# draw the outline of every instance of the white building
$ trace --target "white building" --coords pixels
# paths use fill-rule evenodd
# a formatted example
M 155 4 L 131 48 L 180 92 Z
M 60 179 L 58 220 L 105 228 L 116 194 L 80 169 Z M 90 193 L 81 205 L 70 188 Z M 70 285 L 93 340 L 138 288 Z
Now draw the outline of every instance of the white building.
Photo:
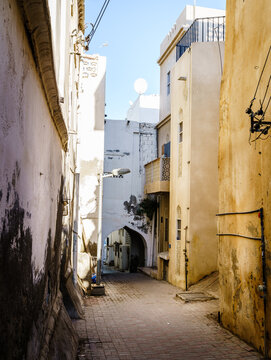
M 155 95 L 140 95 L 136 101 L 127 112 L 127 120 L 105 120 L 105 142 L 104 165 L 104 171 L 108 172 L 116 168 L 126 168 L 130 169 L 131 173 L 126 175 L 122 178 L 104 178 L 103 203 L 103 228 L 102 232 L 104 240 L 114 231 L 124 228 L 129 232 L 131 239 L 131 254 L 138 252 L 140 266 L 152 266 L 154 263 L 153 239 L 154 235 L 154 219 L 149 219 L 145 216 L 139 215 L 138 211 L 140 202 L 144 197 L 144 190 L 145 174 L 144 165 L 157 157 L 156 136 L 156 132 L 155 125 L 158 120 L 159 97 Z M 140 121 L 144 118 L 144 122 Z
M 104 125 L 105 91 L 106 58 L 98 55 L 83 55 L 81 59 L 80 100 L 79 113 L 79 153 L 78 170 L 80 173 L 80 222 L 79 230 L 80 238 L 78 249 L 78 275 L 82 281 L 81 285 L 88 290 L 91 280 L 91 275 L 94 271 L 95 264 L 91 261 L 96 258 L 97 252 L 98 224 L 99 197 L 98 195 L 99 191 L 98 174 L 103 173 L 104 150 Z
M 2 270 L 0 275 L 1 291 L 0 303 L 1 319 L 0 331 L 2 340 L 1 358 L 34 359 L 62 358 L 71 359 L 76 356 L 77 339 L 72 330 L 72 324 L 63 304 L 68 296 L 62 292 L 71 277 L 73 263 L 70 255 L 74 246 L 72 235 L 74 213 L 72 205 L 74 198 L 74 175 L 76 152 L 76 136 L 77 110 L 79 71 L 79 58 L 83 51 L 84 41 L 84 0 L 37 1 L 31 0 L 27 1 L 3 0 L 1 4 L 0 21 L 0 40 L 1 50 L 0 73 L 0 265 Z M 67 336 L 61 338 L 64 332 Z

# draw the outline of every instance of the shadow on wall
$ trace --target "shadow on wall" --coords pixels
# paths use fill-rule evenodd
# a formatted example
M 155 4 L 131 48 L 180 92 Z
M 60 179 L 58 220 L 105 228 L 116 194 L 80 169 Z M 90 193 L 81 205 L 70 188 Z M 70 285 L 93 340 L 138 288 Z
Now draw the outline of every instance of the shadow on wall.
M 139 203 L 138 204 L 137 198 L 135 195 L 131 195 L 129 201 L 125 201 L 123 204 L 124 208 L 127 212 L 132 218 L 131 222 L 130 220 L 131 225 L 135 226 L 136 227 L 141 231 L 147 234 L 150 229 L 151 231 L 151 224 L 149 220 L 151 220 L 149 218 L 144 216 L 144 211 L 142 211 L 141 204 L 143 202 Z
M 80 242 L 80 246 L 78 249 L 78 263 L 77 274 L 79 279 L 79 283 L 82 289 L 85 293 L 89 292 L 92 281 L 92 275 L 96 273 L 97 257 L 98 220 L 99 198 L 99 186 L 97 182 L 97 176 L 100 168 L 102 172 L 102 161 L 96 158 L 89 160 L 82 160 L 80 164 L 81 168 L 80 175 L 80 205 L 81 203 L 80 219 L 82 227 L 82 234 Z
M 137 232 L 127 227 L 123 227 L 128 233 L 130 236 L 130 249 L 131 253 L 130 258 L 130 272 L 135 272 L 137 271 L 137 267 L 144 267 L 145 265 L 145 256 L 146 250 L 145 241 L 141 235 Z
M 100 168 L 102 172 L 102 161 L 96 158 L 88 161 L 83 159 L 80 163 L 80 197 L 81 211 L 80 216 L 82 224 L 82 248 L 79 250 L 82 252 L 88 253 L 92 256 L 97 256 L 97 232 L 99 200 L 99 186 L 96 179 Z M 96 185 L 92 184 L 92 180 L 96 182 Z M 92 177 L 92 179 L 87 179 L 87 177 Z M 91 223 L 91 230 L 90 227 L 90 221 Z
M 60 335 L 56 329 L 53 317 L 58 315 L 56 303 L 61 302 L 60 291 L 61 244 L 62 234 L 62 219 L 63 209 L 61 195 L 63 191 L 63 178 L 61 178 L 58 194 L 58 199 L 56 219 L 56 228 L 54 238 L 49 227 L 48 232 L 44 271 L 38 272 L 32 263 L 33 241 L 31 229 L 27 224 L 32 214 L 20 206 L 20 195 L 17 190 L 20 174 L 20 169 L 17 163 L 12 179 L 8 183 L 6 196 L 1 198 L 1 205 L 7 209 L 0 225 L 1 230 L 0 237 L 0 316 L 1 320 L 0 325 L 1 338 L 0 342 L 2 359 L 25 359 L 30 353 L 32 358 L 40 358 L 41 354 L 46 355 L 48 351 L 62 355 L 63 347 L 70 350 L 68 342 L 72 343 L 72 337 L 67 337 L 60 346 L 57 342 Z M 58 318 L 60 327 L 64 331 L 68 328 L 67 319 L 63 322 Z M 51 339 L 52 332 L 56 341 L 48 343 Z M 50 206 L 50 198 L 48 198 L 48 209 Z M 33 274 L 37 275 L 35 280 Z
M 125 226 L 125 227 L 113 232 L 107 237 L 106 258 L 106 264 L 112 266 L 116 269 L 121 271 L 125 271 L 136 272 L 138 267 L 141 267 L 145 265 L 146 245 L 144 238 L 136 231 L 129 228 L 130 227 Z

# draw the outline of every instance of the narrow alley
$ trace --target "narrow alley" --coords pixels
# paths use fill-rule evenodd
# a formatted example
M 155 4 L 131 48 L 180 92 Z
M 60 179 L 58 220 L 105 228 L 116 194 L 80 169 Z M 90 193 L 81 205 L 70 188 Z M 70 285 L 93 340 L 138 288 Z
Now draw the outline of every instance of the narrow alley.
M 135 1 L 87 0 L 1 0 L 0 27 L 0 360 L 193 360 L 230 360 L 271 359 L 271 28 L 271 0 L 141 0 Z
M 106 296 L 98 297 L 88 297 L 84 298 L 85 310 L 85 319 L 74 322 L 80 338 L 79 342 L 78 359 L 108 359 L 112 360 L 151 359 L 186 359 L 261 359 L 260 355 L 248 345 L 221 327 L 214 318 L 218 311 L 218 300 L 203 302 L 191 302 L 185 303 L 175 296 L 181 290 L 166 282 L 152 279 L 141 273 L 130 273 L 116 272 L 104 275 L 103 279 L 105 284 Z

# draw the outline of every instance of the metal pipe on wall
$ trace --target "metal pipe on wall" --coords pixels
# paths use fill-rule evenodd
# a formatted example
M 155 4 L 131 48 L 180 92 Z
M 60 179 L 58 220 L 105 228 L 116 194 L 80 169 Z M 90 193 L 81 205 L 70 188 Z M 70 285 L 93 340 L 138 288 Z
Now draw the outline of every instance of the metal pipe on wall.
M 262 207 L 259 209 L 243 212 L 229 212 L 217 214 L 215 215 L 218 216 L 241 215 L 247 214 L 258 213 L 259 215 L 261 227 L 261 238 L 254 237 L 250 237 L 245 235 L 237 234 L 216 234 L 219 236 L 236 236 L 253 240 L 261 240 L 261 248 L 262 268 L 262 275 L 263 283 L 258 286 L 258 290 L 263 291 L 263 297 L 262 295 L 263 300 L 264 310 L 264 359 L 269 359 L 268 355 L 267 334 L 267 328 L 266 324 L 267 314 L 267 295 L 266 272 L 266 252 L 265 248 L 264 225 L 264 218 L 263 209 Z
M 80 177 L 80 173 L 76 171 L 74 174 L 74 205 L 73 210 L 74 214 L 73 221 L 73 282 L 75 286 L 77 283 L 77 268 L 78 248 L 78 233 L 79 213 L 79 189 Z
M 101 284 L 101 280 L 102 260 L 102 212 L 102 205 L 103 185 L 103 174 L 99 174 L 99 180 L 98 178 L 99 184 L 99 195 L 98 214 L 98 230 L 97 249 L 97 273 L 96 284 L 99 285 Z

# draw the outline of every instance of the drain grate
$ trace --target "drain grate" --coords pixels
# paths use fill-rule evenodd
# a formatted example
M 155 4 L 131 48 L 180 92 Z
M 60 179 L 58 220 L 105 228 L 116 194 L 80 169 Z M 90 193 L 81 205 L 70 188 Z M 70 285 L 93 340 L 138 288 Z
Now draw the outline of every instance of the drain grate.
M 212 296 L 202 292 L 183 292 L 181 293 L 177 293 L 176 296 L 177 297 L 186 302 L 199 301 L 206 301 L 213 300 L 216 298 Z

